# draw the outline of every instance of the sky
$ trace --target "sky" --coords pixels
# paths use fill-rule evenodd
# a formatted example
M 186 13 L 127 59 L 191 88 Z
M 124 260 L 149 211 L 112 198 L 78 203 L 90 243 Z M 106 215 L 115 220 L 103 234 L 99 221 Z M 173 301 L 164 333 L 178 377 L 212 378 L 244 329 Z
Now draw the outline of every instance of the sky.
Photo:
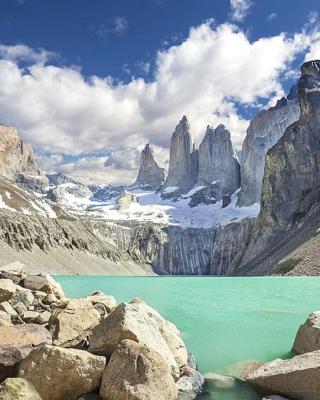
M 111 184 L 127 184 L 134 181 L 139 164 L 140 152 L 147 143 L 152 144 L 156 158 L 161 166 L 167 166 L 171 134 L 182 116 L 187 115 L 196 145 L 200 143 L 208 124 L 214 126 L 223 123 L 230 130 L 234 148 L 240 150 L 249 122 L 259 110 L 272 105 L 286 93 L 299 76 L 299 66 L 305 61 L 320 57 L 320 25 L 319 0 L 73 0 L 0 0 L 0 123 L 17 127 L 24 141 L 32 145 L 40 166 L 48 172 L 60 171 L 86 183 Z

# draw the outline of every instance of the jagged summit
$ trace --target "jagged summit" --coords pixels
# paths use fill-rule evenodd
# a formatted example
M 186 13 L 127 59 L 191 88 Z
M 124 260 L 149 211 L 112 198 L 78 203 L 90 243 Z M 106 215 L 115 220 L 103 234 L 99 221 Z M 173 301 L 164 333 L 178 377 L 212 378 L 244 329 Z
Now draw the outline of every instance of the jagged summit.
M 280 99 L 274 107 L 259 112 L 250 123 L 242 148 L 241 169 L 241 189 L 238 202 L 238 206 L 248 206 L 260 202 L 265 162 L 265 157 L 269 149 L 276 144 L 283 134 L 286 128 L 298 119 L 300 113 L 299 106 L 297 85 L 293 85 L 287 97 Z
M 186 190 L 192 186 L 194 182 L 191 177 L 195 175 L 193 169 L 196 168 L 197 161 L 197 157 L 191 157 L 193 150 L 193 141 L 190 130 L 190 126 L 186 116 L 184 116 L 176 127 L 171 139 L 169 169 L 168 176 L 165 182 L 165 187 L 175 187 L 183 189 L 181 190 Z
M 211 126 L 207 126 L 206 133 L 199 147 L 199 162 L 198 185 L 206 185 L 211 184 L 216 181 L 220 181 L 222 194 L 231 194 L 240 187 L 240 166 L 236 155 L 232 145 L 230 132 L 226 129 L 224 125 L 220 124 L 215 129 Z
M 140 166 L 137 178 L 133 186 L 134 187 L 151 189 L 156 190 L 160 187 L 164 180 L 164 169 L 159 167 L 157 163 L 154 158 L 153 149 L 148 143 L 143 150 L 141 154 L 140 162 Z

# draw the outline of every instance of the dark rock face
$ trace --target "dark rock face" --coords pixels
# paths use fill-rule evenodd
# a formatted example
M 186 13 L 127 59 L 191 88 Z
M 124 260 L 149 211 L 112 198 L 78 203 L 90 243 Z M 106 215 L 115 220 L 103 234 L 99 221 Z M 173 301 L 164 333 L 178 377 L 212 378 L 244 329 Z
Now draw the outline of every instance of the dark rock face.
M 160 187 L 164 180 L 164 169 L 159 167 L 157 163 L 154 158 L 153 151 L 152 147 L 148 143 L 142 152 L 140 160 L 140 166 L 137 179 L 133 185 L 133 187 L 149 189 L 156 190 Z
M 263 183 L 263 188 L 261 202 L 261 211 L 256 221 L 249 245 L 242 259 L 242 265 L 239 269 L 238 274 L 244 269 L 245 273 L 259 274 L 269 272 L 259 270 L 259 266 L 253 264 L 249 273 L 247 264 L 257 256 L 275 247 L 279 241 L 289 234 L 290 230 L 300 225 L 308 213 L 320 201 L 320 60 L 305 63 L 301 68 L 301 77 L 298 84 L 300 108 L 301 112 L 299 120 L 288 127 L 280 140 L 267 154 Z
M 58 173 L 47 174 L 47 177 L 49 181 L 49 184 L 56 186 L 63 184 L 70 183 L 78 184 L 80 183 L 76 181 L 70 177 L 66 176 L 60 172 Z
M 185 115 L 177 126 L 171 138 L 169 170 L 167 178 L 164 187 L 177 187 L 182 189 L 180 190 L 187 190 L 193 186 L 196 173 L 195 168 L 195 164 L 197 164 L 197 157 L 193 147 L 193 143 L 190 131 L 190 126 Z
M 269 149 L 276 144 L 283 134 L 285 130 L 289 125 L 298 120 L 299 116 L 299 108 L 297 88 L 295 84 L 291 89 L 287 97 L 278 100 L 276 106 L 259 112 L 251 122 L 248 128 L 246 137 L 243 144 L 241 162 L 241 190 L 239 194 L 238 206 L 248 206 L 255 203 L 260 202 L 265 162 L 265 157 Z
M 199 147 L 199 162 L 198 185 L 209 185 L 216 181 L 220 181 L 222 194 L 231 194 L 240 187 L 240 166 L 231 142 L 230 133 L 223 125 L 220 125 L 214 129 L 208 125 L 206 133 Z

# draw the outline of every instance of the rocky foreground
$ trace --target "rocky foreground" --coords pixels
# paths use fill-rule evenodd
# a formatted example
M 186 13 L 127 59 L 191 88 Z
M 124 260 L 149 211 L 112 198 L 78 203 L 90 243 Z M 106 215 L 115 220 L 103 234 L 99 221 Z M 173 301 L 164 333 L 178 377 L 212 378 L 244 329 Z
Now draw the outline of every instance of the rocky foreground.
M 189 354 L 177 328 L 139 298 L 119 305 L 113 297 L 97 292 L 82 299 L 67 299 L 59 284 L 48 275 L 28 275 L 24 265 L 17 263 L 0 268 L 0 383 L 0 400 L 22 399 L 29 400 L 83 400 L 85 395 L 94 393 L 102 399 L 111 400 L 192 400 L 204 391 L 205 381 L 201 374 L 197 371 L 193 357 Z

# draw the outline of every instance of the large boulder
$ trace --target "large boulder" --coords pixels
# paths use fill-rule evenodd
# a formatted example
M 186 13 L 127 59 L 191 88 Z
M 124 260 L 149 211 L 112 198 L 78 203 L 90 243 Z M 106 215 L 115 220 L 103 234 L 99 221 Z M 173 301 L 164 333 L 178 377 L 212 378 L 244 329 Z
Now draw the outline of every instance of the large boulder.
M 50 294 L 48 293 L 53 294 L 55 295 L 57 299 L 61 299 L 65 298 L 65 295 L 60 284 L 53 279 L 50 275 L 46 274 L 44 275 L 28 275 L 24 280 L 24 287 L 31 290 L 35 290 L 44 292 Z
M 117 306 L 117 303 L 114 297 L 110 295 L 105 295 L 103 292 L 97 291 L 88 296 L 87 298 L 94 306 L 99 312 L 104 311 L 104 314 L 109 313 L 114 310 Z
M 320 311 L 317 311 L 310 314 L 304 324 L 300 326 L 295 339 L 293 346 L 292 351 L 297 354 L 302 354 L 307 352 L 311 352 L 316 350 L 320 350 Z
M 21 378 L 7 378 L 3 384 L 0 389 L 0 400 L 42 400 L 40 396 L 33 385 L 28 380 Z
M 197 398 L 206 390 L 206 382 L 203 376 L 199 372 L 194 369 L 187 367 L 185 371 L 183 376 L 179 379 L 177 383 L 178 395 L 178 400 L 193 400 Z
M 49 329 L 52 334 L 53 340 L 53 344 L 64 347 L 76 347 L 87 341 L 87 337 L 95 326 L 99 324 L 100 318 L 100 314 L 94 307 L 91 301 L 86 299 L 80 299 L 76 300 L 70 300 L 65 303 L 63 307 L 56 307 L 53 312 L 49 321 Z
M 24 324 L 26 325 L 12 326 L 0 326 L 0 382 L 7 377 L 15 374 L 18 363 L 28 355 L 35 347 L 47 344 L 51 344 L 52 341 L 51 336 L 48 330 L 41 326 L 30 324 Z
M 3 302 L 11 299 L 15 293 L 16 292 L 16 288 L 14 283 L 9 279 L 0 279 L 0 302 Z
M 106 400 L 175 400 L 177 397 L 177 390 L 168 365 L 159 353 L 145 345 L 129 340 L 124 340 L 118 344 L 103 374 L 100 392 L 100 396 Z
M 167 361 L 173 376 L 177 380 L 182 375 L 187 364 L 187 350 L 181 338 L 180 338 L 178 329 L 172 324 L 164 319 L 160 314 L 142 301 L 137 300 L 128 304 L 126 303 L 120 304 L 108 317 L 101 321 L 99 325 L 94 328 L 89 340 L 90 344 L 89 351 L 110 357 L 118 344 L 123 340 L 128 339 L 147 346 L 156 351 Z
M 279 359 L 265 364 L 257 370 L 247 376 L 246 381 L 251 384 L 257 389 L 264 394 L 277 394 L 282 395 L 291 399 L 300 400 L 319 400 L 320 396 L 320 350 L 296 356 L 288 360 L 283 360 Z
M 0 267 L 0 278 L 3 279 L 11 279 L 14 283 L 19 284 L 22 280 L 26 278 L 27 274 L 27 270 L 25 265 L 18 261 L 17 261 L 10 264 L 3 266 Z
M 96 356 L 82 350 L 68 349 L 47 345 L 33 351 L 21 362 L 19 370 L 19 377 L 25 378 L 31 382 L 35 387 L 40 395 L 45 400 L 74 400 L 83 395 L 97 390 L 100 386 L 102 374 L 105 368 L 106 362 L 105 358 L 100 356 Z

